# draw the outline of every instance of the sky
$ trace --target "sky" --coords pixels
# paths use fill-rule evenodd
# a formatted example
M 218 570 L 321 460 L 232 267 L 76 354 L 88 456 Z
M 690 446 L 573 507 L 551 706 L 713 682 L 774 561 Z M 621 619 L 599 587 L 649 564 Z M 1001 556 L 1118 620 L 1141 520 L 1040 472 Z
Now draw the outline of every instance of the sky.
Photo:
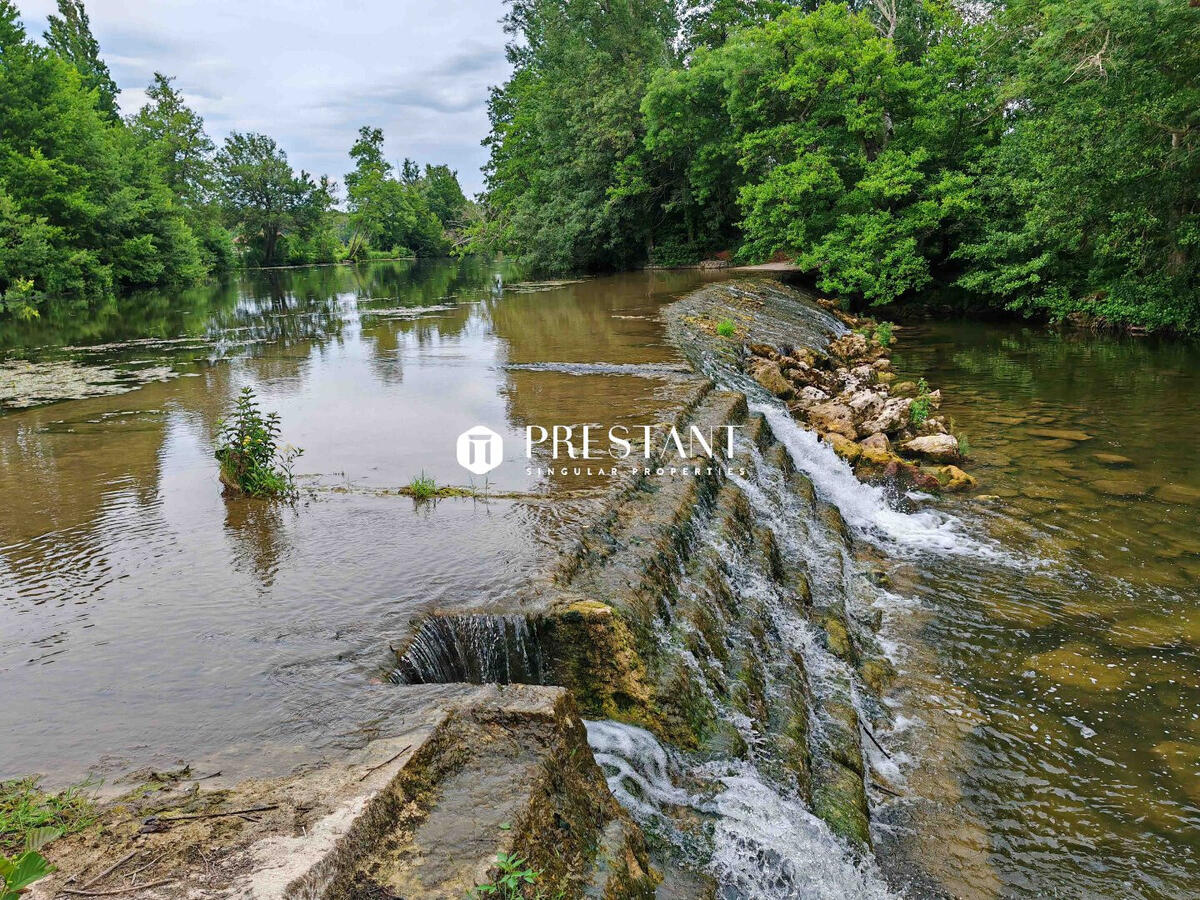
M 395 162 L 407 156 L 423 163 L 446 163 L 458 171 L 464 191 L 471 196 L 483 187 L 479 169 L 487 155 L 479 143 L 487 134 L 486 102 L 489 86 L 501 83 L 509 74 L 500 19 L 504 11 L 502 0 L 346 0 L 325 3 L 303 0 L 85 0 L 92 28 L 120 91 L 122 112 L 135 112 L 145 100 L 144 89 L 156 70 L 173 77 L 189 104 L 204 117 L 208 132 L 218 143 L 231 131 L 259 131 L 274 137 L 296 168 L 341 178 L 350 167 L 348 151 L 362 124 L 383 128 L 388 158 Z M 54 0 L 15 0 L 30 35 L 39 38 L 56 6 Z

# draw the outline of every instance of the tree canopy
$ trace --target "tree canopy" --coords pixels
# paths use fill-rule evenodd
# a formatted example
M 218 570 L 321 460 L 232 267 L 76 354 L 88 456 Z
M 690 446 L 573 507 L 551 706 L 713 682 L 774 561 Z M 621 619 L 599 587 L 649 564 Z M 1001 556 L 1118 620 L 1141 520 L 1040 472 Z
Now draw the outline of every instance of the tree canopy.
M 969 305 L 1060 317 L 1079 315 L 1101 321 L 1200 331 L 1199 273 L 1200 8 L 1169 0 L 1024 0 L 959 8 L 941 0 L 799 3 L 729 0 L 673 5 L 645 0 L 510 0 L 507 22 L 514 73 L 492 96 L 484 222 L 473 231 L 474 247 L 507 250 L 547 269 L 605 269 L 641 263 L 681 264 L 727 249 L 748 262 L 780 256 L 793 260 L 825 291 L 865 305 L 955 296 Z

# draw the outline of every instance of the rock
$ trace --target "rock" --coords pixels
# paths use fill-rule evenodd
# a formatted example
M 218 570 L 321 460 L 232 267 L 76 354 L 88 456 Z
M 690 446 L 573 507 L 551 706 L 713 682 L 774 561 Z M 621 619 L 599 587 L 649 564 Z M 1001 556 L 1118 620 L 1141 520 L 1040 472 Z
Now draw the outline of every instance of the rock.
M 813 386 L 806 386 L 801 389 L 797 395 L 797 405 L 804 409 L 807 409 L 817 404 L 822 403 L 828 400 L 829 396 L 825 391 Z
M 856 420 L 860 421 L 876 417 L 886 401 L 883 396 L 873 391 L 864 390 L 856 393 L 850 397 L 846 404 L 855 415 Z
M 951 492 L 957 492 L 971 490 L 977 487 L 976 479 L 956 466 L 952 465 L 947 465 L 938 469 L 937 478 L 943 490 Z
M 856 468 L 883 469 L 895 463 L 903 463 L 902 459 L 892 452 L 872 447 L 862 447 L 858 465 Z
M 885 434 L 881 433 L 875 433 L 860 441 L 860 445 L 864 448 L 878 449 L 891 452 L 892 447 L 891 443 Z
M 1133 479 L 1100 479 L 1092 482 L 1093 489 L 1107 496 L 1124 499 L 1140 498 L 1146 495 L 1150 491 L 1146 485 Z
M 891 361 L 886 357 L 881 357 L 873 362 L 872 364 L 875 369 L 880 372 L 891 370 Z
M 1160 487 L 1155 494 L 1155 498 L 1164 502 L 1194 505 L 1200 505 L 1200 488 L 1176 484 L 1170 484 Z
M 918 387 L 914 382 L 906 380 L 892 384 L 892 392 L 895 394 L 910 394 L 914 395 L 918 392 Z
M 827 351 L 831 357 L 845 365 L 853 364 L 867 357 L 870 351 L 870 347 L 865 337 L 860 334 L 851 332 L 836 339 L 829 344 Z
M 877 432 L 889 433 L 897 430 L 905 425 L 908 421 L 912 400 L 908 398 L 897 398 L 893 397 L 886 400 L 880 410 L 873 418 L 863 421 L 860 425 L 858 430 L 860 435 L 864 437 Z
M 933 417 L 922 422 L 917 428 L 918 435 L 943 435 L 948 433 L 944 421 L 941 417 Z
M 1026 433 L 1034 437 L 1044 438 L 1058 440 L 1066 440 L 1076 442 L 1084 442 L 1092 439 L 1091 435 L 1079 430 L 1048 428 L 1029 428 Z
M 886 371 L 878 371 L 876 375 L 876 379 L 879 383 L 886 384 L 890 384 L 897 377 L 894 372 Z
M 769 359 L 776 359 L 778 355 L 775 349 L 769 345 L 758 343 L 751 343 L 748 348 L 752 355 Z
M 976 501 L 990 504 L 1000 502 L 1002 498 L 998 495 L 994 494 L 980 494 L 975 497 Z
M 835 432 L 830 432 L 823 435 L 823 440 L 830 445 L 836 454 L 852 465 L 858 460 L 862 453 L 862 447 L 842 434 Z
M 1027 661 L 1028 667 L 1059 684 L 1090 691 L 1113 691 L 1119 689 L 1127 682 L 1129 675 L 1124 667 L 1116 666 L 1110 667 L 1105 664 L 1103 655 L 1097 648 L 1082 644 L 1073 644 L 1032 656 Z
M 1077 445 L 1076 441 L 1065 439 L 1044 439 L 1038 444 L 1038 449 L 1042 450 L 1059 451 L 1074 449 Z
M 854 423 L 854 416 L 852 410 L 846 405 L 837 401 L 828 401 L 816 405 L 808 410 L 808 421 L 817 430 L 823 432 L 836 432 L 852 440 L 858 437 Z
M 871 365 L 861 365 L 851 369 L 850 374 L 861 383 L 868 385 L 875 381 L 878 373 Z
M 924 458 L 940 462 L 952 462 L 959 459 L 959 451 L 958 440 L 953 435 L 939 434 L 916 437 L 900 446 L 903 451 L 917 455 Z
M 1102 465 L 1111 468 L 1126 468 L 1134 465 L 1134 460 L 1128 457 L 1117 454 L 1105 452 L 1097 452 L 1092 455 L 1095 460 Z
M 795 392 L 791 384 L 783 375 L 778 364 L 771 362 L 762 362 L 752 368 L 751 374 L 754 380 L 775 396 L 784 399 L 789 399 L 794 396 Z
M 940 388 L 927 395 L 929 400 L 931 409 L 936 410 L 940 409 L 942 398 Z

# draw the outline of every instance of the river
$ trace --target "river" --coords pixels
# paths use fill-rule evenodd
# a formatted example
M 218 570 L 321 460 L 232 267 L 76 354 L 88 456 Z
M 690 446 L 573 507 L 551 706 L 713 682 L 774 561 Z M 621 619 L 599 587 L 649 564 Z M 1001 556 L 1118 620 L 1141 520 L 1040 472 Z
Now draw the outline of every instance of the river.
M 336 750 L 369 731 L 371 707 L 398 693 L 379 682 L 412 619 L 432 609 L 474 609 L 526 589 L 529 573 L 558 552 L 607 495 L 605 479 L 520 466 L 524 426 L 543 423 L 655 424 L 681 402 L 686 367 L 657 317 L 665 303 L 719 274 L 662 272 L 554 282 L 526 281 L 511 264 L 464 261 L 264 271 L 172 296 L 142 296 L 57 322 L 5 325 L 0 353 L 0 673 L 9 702 L 0 707 L 0 778 L 40 770 L 57 783 L 188 761 L 246 775 L 276 771 Z M 1200 464 L 1189 449 L 1199 423 L 1200 351 L 1181 343 L 1039 330 L 1008 324 L 940 323 L 898 330 L 897 370 L 941 388 L 956 429 L 967 434 L 983 498 L 889 498 L 858 486 L 826 449 L 794 435 L 788 449 L 859 535 L 863 565 L 880 569 L 884 636 L 902 674 L 888 699 L 894 720 L 885 767 L 905 796 L 875 809 L 882 871 L 908 895 L 1171 897 L 1200 893 Z M 300 503 L 283 508 L 221 497 L 212 447 L 218 422 L 244 385 L 281 415 L 285 439 L 302 447 Z M 499 496 L 418 503 L 394 492 L 422 472 L 443 484 L 468 484 L 453 455 L 457 434 L 483 423 L 505 436 L 509 464 L 473 484 Z

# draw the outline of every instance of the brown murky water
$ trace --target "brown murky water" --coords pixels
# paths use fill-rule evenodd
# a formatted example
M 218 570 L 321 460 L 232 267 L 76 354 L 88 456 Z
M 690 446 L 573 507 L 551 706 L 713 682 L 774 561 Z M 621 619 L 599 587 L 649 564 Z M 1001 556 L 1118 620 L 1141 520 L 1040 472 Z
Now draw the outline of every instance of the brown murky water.
M 900 713 L 912 745 L 940 762 L 916 766 L 912 787 L 930 803 L 908 811 L 925 832 L 925 852 L 962 896 L 1173 897 L 1200 896 L 1200 465 L 1194 442 L 1200 422 L 1200 350 L 1185 343 L 1027 329 L 1012 325 L 944 323 L 900 331 L 896 365 L 902 376 L 924 375 L 948 395 L 944 410 L 968 439 L 982 491 L 996 500 L 948 499 L 937 504 L 965 521 L 970 532 L 993 539 L 977 552 L 922 558 L 898 572 L 893 591 L 903 601 L 890 618 L 927 652 L 913 655 Z
M 527 473 L 522 440 L 525 423 L 650 424 L 662 420 L 681 397 L 683 377 L 656 315 L 661 304 L 698 283 L 701 274 L 637 274 L 575 283 L 522 285 L 510 266 L 467 262 L 301 270 L 260 274 L 156 304 L 161 318 L 117 311 L 74 333 L 69 324 L 4 337 L 36 348 L 9 351 L 8 368 L 52 373 L 37 384 L 0 376 L 10 406 L 63 392 L 108 394 L 0 412 L 0 672 L 6 700 L 0 707 L 0 778 L 38 770 L 56 782 L 153 763 L 218 759 L 227 773 L 275 767 L 349 740 L 373 703 L 394 703 L 398 692 L 370 685 L 413 617 L 433 607 L 475 607 L 518 589 L 607 486 L 605 477 Z M 296 508 L 221 497 L 212 450 L 217 423 L 245 384 L 282 417 L 285 439 L 306 450 L 297 467 L 306 489 Z M 468 484 L 472 478 L 455 460 L 455 438 L 476 423 L 488 425 L 506 437 L 506 463 L 486 478 L 495 491 L 529 492 L 529 499 L 447 500 L 424 504 L 378 491 L 400 487 L 422 472 L 445 484 Z

